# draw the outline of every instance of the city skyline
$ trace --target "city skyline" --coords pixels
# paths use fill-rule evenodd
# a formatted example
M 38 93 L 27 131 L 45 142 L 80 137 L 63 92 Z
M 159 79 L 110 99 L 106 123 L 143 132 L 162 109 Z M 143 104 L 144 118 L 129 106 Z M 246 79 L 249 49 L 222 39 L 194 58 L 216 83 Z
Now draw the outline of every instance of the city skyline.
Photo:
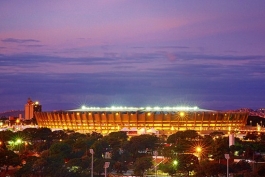
M 106 1 L 65 0 L 51 1 L 0 1 L 0 83 L 0 111 L 23 109 L 28 98 L 41 103 L 44 111 L 75 109 L 83 105 L 104 107 L 109 106 L 197 106 L 204 109 L 223 110 L 231 109 L 248 108 L 256 109 L 265 107 L 265 22 L 265 2 L 261 0 L 247 1 L 199 1 L 145 1 L 122 1 L 118 0 Z

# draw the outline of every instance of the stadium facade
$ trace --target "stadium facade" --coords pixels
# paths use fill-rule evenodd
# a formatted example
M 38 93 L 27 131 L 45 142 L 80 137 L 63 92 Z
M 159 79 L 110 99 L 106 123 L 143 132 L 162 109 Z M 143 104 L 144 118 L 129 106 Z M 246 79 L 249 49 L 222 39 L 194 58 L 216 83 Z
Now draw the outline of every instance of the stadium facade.
M 117 131 L 126 131 L 130 134 L 143 134 L 147 133 L 164 134 L 171 134 L 177 131 L 191 130 L 195 130 L 199 132 L 210 131 L 222 131 L 225 133 L 241 130 L 246 125 L 249 112 L 245 111 L 217 111 L 200 109 L 196 107 L 188 108 L 190 107 L 166 107 L 162 108 L 156 107 L 139 108 L 133 107 L 111 107 L 107 108 L 83 107 L 80 109 L 66 111 L 46 112 L 35 112 L 35 116 L 38 123 L 39 127 L 47 127 L 53 129 L 65 129 L 74 130 L 83 133 L 100 132 L 98 133 L 106 134 Z

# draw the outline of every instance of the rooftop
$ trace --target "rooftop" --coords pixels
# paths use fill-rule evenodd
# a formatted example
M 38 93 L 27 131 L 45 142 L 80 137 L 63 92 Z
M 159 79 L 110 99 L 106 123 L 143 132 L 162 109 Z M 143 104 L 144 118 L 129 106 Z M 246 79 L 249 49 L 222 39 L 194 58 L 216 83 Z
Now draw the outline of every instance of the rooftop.
M 94 112 L 107 112 L 111 111 L 111 112 L 115 111 L 120 112 L 169 112 L 174 111 L 172 112 L 183 111 L 192 111 L 196 112 L 205 111 L 214 111 L 212 110 L 201 109 L 195 106 L 196 107 L 188 107 L 184 106 L 176 107 L 124 107 L 120 106 L 118 107 L 114 106 L 110 107 L 90 107 L 82 106 L 82 107 L 78 109 L 70 110 L 68 111 L 76 111 L 85 112 L 89 111 Z

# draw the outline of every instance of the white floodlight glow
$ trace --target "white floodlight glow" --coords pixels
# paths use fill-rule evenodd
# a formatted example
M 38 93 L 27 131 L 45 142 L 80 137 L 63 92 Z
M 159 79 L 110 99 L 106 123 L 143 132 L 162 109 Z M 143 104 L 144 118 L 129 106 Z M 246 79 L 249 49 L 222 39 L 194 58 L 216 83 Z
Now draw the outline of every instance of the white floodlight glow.
M 158 107 L 155 107 L 152 109 L 156 110 L 160 110 L 162 108 Z
M 162 108 L 165 110 L 171 110 L 173 108 L 167 106 L 167 107 Z
M 99 110 L 112 111 L 122 111 L 127 110 L 129 111 L 134 110 L 138 111 L 136 110 L 152 111 L 185 111 L 194 111 L 200 109 L 196 106 L 192 107 L 185 106 L 181 106 L 169 107 L 170 106 L 161 107 L 157 106 L 153 107 L 148 106 L 146 107 L 126 107 L 120 106 L 102 107 L 88 107 L 84 105 L 82 106 L 81 106 L 80 110 L 86 110 L 95 111 Z

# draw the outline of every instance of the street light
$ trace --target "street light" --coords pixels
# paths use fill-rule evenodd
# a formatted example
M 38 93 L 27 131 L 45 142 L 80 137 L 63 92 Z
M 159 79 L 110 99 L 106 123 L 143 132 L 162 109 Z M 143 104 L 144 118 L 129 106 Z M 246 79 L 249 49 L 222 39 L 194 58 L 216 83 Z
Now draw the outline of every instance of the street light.
M 176 174 L 177 168 L 178 162 L 179 161 L 175 160 L 173 162 L 173 168 Z
M 197 145 L 196 150 L 198 158 L 199 161 L 200 159 L 200 155 L 202 151 L 202 149 L 199 145 L 198 147 Z
M 175 161 L 174 159 L 173 164 L 175 167 L 178 163 L 178 161 L 176 160 Z
M 155 177 L 157 177 L 157 158 L 158 152 L 157 151 L 153 151 L 153 153 L 155 156 Z
M 229 177 L 229 161 L 230 157 L 229 154 L 225 154 L 225 158 L 227 159 L 227 177 Z
M 93 149 L 90 149 L 90 152 L 92 156 L 91 165 L 91 177 L 93 177 L 93 156 L 94 152 Z
M 107 177 L 107 169 L 109 166 L 110 162 L 105 162 L 104 166 L 105 172 L 105 177 Z

